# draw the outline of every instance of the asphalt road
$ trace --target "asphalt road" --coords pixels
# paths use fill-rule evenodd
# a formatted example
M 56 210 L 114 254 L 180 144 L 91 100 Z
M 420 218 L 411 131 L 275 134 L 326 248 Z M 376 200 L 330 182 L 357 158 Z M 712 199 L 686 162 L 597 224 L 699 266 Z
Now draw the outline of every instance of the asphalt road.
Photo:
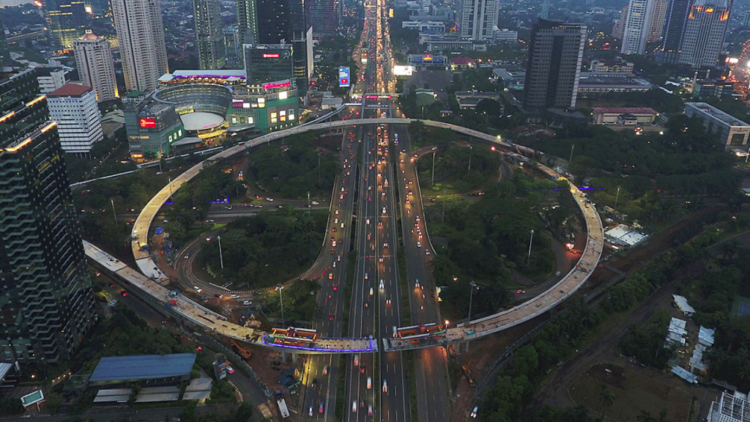
M 412 161 L 411 143 L 406 126 L 398 126 L 393 129 L 398 134 L 399 142 L 397 149 L 399 156 L 398 173 L 399 179 L 397 185 L 399 190 L 404 244 L 410 296 L 411 324 L 444 323 L 441 319 L 437 299 L 434 279 L 427 267 L 432 252 L 432 248 L 427 236 L 422 205 L 420 189 L 416 174 L 416 160 Z M 419 420 L 433 422 L 449 421 L 450 416 L 450 389 L 447 368 L 447 353 L 443 347 L 434 347 L 415 351 L 415 367 L 416 391 Z

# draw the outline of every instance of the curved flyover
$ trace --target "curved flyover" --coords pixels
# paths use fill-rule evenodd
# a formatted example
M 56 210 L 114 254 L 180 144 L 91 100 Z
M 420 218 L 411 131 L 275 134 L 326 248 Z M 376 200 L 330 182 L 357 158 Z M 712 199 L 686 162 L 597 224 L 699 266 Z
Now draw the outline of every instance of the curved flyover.
M 594 207 L 576 187 L 568 181 L 573 197 L 584 215 L 589 236 L 585 248 L 577 265 L 555 285 L 542 294 L 518 306 L 491 316 L 475 320 L 461 326 L 449 329 L 443 334 L 430 341 L 418 345 L 385 338 L 383 342 L 386 350 L 403 350 L 434 346 L 448 342 L 463 342 L 498 332 L 529 320 L 551 309 L 572 295 L 590 276 L 597 264 L 603 249 L 603 227 Z M 155 216 L 166 200 L 185 183 L 197 176 L 203 168 L 223 159 L 258 145 L 299 133 L 365 124 L 408 124 L 419 119 L 384 118 L 376 119 L 356 119 L 305 125 L 267 134 L 230 148 L 192 167 L 177 177 L 153 197 L 139 215 L 132 230 L 132 250 L 140 271 L 147 276 L 137 281 L 152 287 L 143 287 L 149 294 L 153 293 L 158 300 L 165 300 L 167 289 L 152 281 L 166 282 L 166 278 L 158 269 L 148 251 L 141 249 L 141 240 L 147 243 L 149 228 Z M 200 314 L 194 315 L 188 310 L 190 302 L 200 307 L 197 303 L 185 299 L 185 305 L 174 310 L 201 326 L 223 335 L 247 342 L 254 337 L 257 344 L 269 347 L 291 348 L 303 353 L 332 353 L 377 352 L 377 345 L 370 339 L 318 339 L 316 347 L 296 347 L 265 343 L 265 333 L 225 322 L 220 327 L 204 322 Z M 446 129 L 476 138 L 483 141 L 509 148 L 516 146 L 500 140 L 494 136 L 471 129 L 446 123 L 426 120 L 420 120 L 427 126 Z M 550 177 L 560 177 L 557 173 L 545 166 L 537 164 L 538 168 Z M 88 255 L 105 266 L 107 261 Z M 531 149 L 518 146 L 522 150 L 533 153 Z M 133 274 L 127 274 L 131 278 L 138 278 Z

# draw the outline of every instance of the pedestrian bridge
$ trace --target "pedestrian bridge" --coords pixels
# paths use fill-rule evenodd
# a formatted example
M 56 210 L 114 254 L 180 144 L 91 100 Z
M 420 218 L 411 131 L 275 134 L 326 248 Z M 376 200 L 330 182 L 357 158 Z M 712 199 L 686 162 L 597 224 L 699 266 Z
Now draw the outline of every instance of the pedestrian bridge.
M 369 119 L 353 119 L 304 125 L 266 134 L 225 150 L 192 167 L 174 179 L 151 199 L 138 216 L 132 231 L 132 251 L 141 274 L 136 272 L 90 244 L 85 244 L 87 256 L 122 280 L 147 294 L 158 304 L 170 303 L 170 292 L 160 284 L 168 281 L 165 275 L 159 271 L 148 251 L 140 247 L 148 243 L 148 234 L 152 221 L 166 200 L 184 184 L 196 177 L 204 167 L 253 147 L 289 136 L 310 131 L 327 130 L 333 128 L 375 124 L 394 124 L 407 125 L 415 121 L 421 121 L 426 126 L 446 129 L 506 148 L 516 148 L 532 155 L 534 150 L 503 141 L 497 137 L 471 129 L 447 123 L 427 120 L 392 118 L 373 118 Z M 416 342 L 385 338 L 381 340 L 385 351 L 400 351 L 469 341 L 504 330 L 529 320 L 553 308 L 573 294 L 587 281 L 600 259 L 603 246 L 603 227 L 595 208 L 573 184 L 569 182 L 570 191 L 584 216 L 589 236 L 586 246 L 577 265 L 557 283 L 544 293 L 514 308 L 449 329 L 443 334 Z M 209 310 L 189 299 L 180 295 L 173 299 L 172 312 L 212 332 L 241 341 L 285 351 L 314 354 L 355 353 L 373 353 L 378 351 L 377 341 L 370 338 L 346 339 L 318 339 L 313 344 L 302 346 L 280 344 L 270 341 L 267 333 L 230 323 L 224 317 Z M 553 178 L 560 177 L 554 170 L 540 164 L 536 164 L 539 170 Z

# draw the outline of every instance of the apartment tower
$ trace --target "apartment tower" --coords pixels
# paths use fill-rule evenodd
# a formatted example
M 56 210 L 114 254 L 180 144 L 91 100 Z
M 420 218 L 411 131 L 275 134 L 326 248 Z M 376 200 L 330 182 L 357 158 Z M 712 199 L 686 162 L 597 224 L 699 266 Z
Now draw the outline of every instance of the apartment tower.
M 732 3 L 728 0 L 695 0 L 691 6 L 685 22 L 679 59 L 679 63 L 690 65 L 694 68 L 713 67 L 717 65 L 718 58 L 722 50 Z
M 80 79 L 84 84 L 93 88 L 98 102 L 102 102 L 114 100 L 118 97 L 118 92 L 114 67 L 110 44 L 107 40 L 92 33 L 91 30 L 86 30 L 86 34 L 74 42 L 74 52 Z
M 461 16 L 460 35 L 461 39 L 468 40 L 493 40 L 494 29 L 497 25 L 498 19 L 499 1 L 495 0 L 464 0 L 460 10 Z
M 635 54 L 642 55 L 645 53 L 646 45 L 650 35 L 651 25 L 655 0 L 630 0 L 628 7 L 627 17 L 623 31 L 623 35 L 621 51 L 622 54 Z
M 50 120 L 46 97 L 40 94 L 33 68 L 19 72 L 0 75 L 0 96 L 8 100 L 0 103 L 0 216 L 0 335 L 4 340 L 0 345 L 0 361 L 43 362 L 50 363 L 72 358 L 95 321 L 95 308 L 90 277 L 86 262 L 65 165 L 64 154 L 59 141 L 57 123 Z
M 114 21 L 119 43 L 126 88 L 129 91 L 133 90 L 152 91 L 158 87 L 158 78 L 168 71 L 167 57 L 162 19 L 158 0 L 111 0 Z
M 674 64 L 679 63 L 679 58 L 681 47 L 683 32 L 688 12 L 690 9 L 690 0 L 671 0 L 668 5 L 663 32 L 663 39 L 661 47 L 656 52 L 655 57 L 657 62 Z
M 220 2 L 219 0 L 194 0 L 194 18 L 199 61 L 201 69 L 222 69 L 226 63 L 226 49 L 224 43 Z

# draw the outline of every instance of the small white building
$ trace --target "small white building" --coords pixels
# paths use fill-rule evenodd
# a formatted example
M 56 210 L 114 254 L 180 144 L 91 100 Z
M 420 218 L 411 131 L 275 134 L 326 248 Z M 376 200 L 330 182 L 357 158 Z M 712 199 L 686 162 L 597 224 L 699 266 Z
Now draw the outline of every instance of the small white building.
M 88 154 L 92 148 L 94 143 L 103 140 L 102 120 L 97 101 L 96 94 L 91 87 L 73 84 L 68 84 L 48 94 L 47 99 L 51 119 L 57 121 L 57 125 L 62 148 L 66 153 L 83 154 Z
M 675 318 L 671 318 L 670 324 L 668 328 L 668 332 L 666 338 L 665 347 L 668 347 L 672 344 L 677 344 L 681 346 L 685 346 L 685 338 L 683 338 L 687 335 L 686 326 L 686 321 Z
M 690 317 L 695 314 L 695 309 L 690 305 L 685 297 L 678 295 L 673 295 L 673 301 L 675 304 L 685 316 Z
M 66 84 L 66 71 L 61 67 L 56 67 L 51 66 L 47 67 L 37 67 L 35 70 L 41 93 L 46 94 L 60 88 Z
M 737 392 L 733 393 L 723 392 L 718 402 L 712 402 L 706 422 L 748 422 L 750 419 L 750 402 L 748 402 L 746 395 Z
M 635 230 L 624 224 L 619 224 L 605 232 L 605 239 L 614 245 L 626 247 L 633 247 L 645 241 L 648 237 L 648 236 L 636 230 Z

